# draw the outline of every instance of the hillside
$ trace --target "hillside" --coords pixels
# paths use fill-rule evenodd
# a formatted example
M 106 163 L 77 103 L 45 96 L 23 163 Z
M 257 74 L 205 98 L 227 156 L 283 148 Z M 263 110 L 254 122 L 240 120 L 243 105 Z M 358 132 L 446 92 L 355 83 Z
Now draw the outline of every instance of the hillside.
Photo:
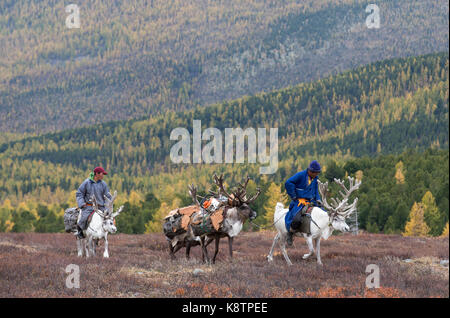
M 200 263 L 200 247 L 193 248 L 191 261 L 184 260 L 183 250 L 178 253 L 176 261 L 170 261 L 167 244 L 162 234 L 142 235 L 113 235 L 109 237 L 110 259 L 102 259 L 103 244 L 98 248 L 96 258 L 77 258 L 75 239 L 69 234 L 0 234 L 0 297 L 170 297 L 242 297 L 246 298 L 261 297 L 303 298 L 380 297 L 384 298 L 425 297 L 449 297 L 449 283 L 448 268 L 438 264 L 449 257 L 449 238 L 418 238 L 371 234 L 334 236 L 320 244 L 323 267 L 318 266 L 315 259 L 302 260 L 302 255 L 308 250 L 303 238 L 295 239 L 293 248 L 287 249 L 294 266 L 288 267 L 278 249 L 275 254 L 273 263 L 268 263 L 266 258 L 275 232 L 257 233 L 243 233 L 234 240 L 234 258 L 231 264 L 228 259 L 226 240 L 222 240 L 216 264 L 211 266 Z M 370 289 L 365 288 L 366 268 L 370 264 L 377 264 L 380 270 L 380 288 Z M 69 274 L 64 271 L 68 264 L 77 264 L 80 270 L 80 288 L 69 289 L 64 285 Z M 204 270 L 199 276 L 192 273 L 196 268 Z
M 279 89 L 302 82 L 308 82 L 376 61 L 396 57 L 414 56 L 448 50 L 448 2 L 443 0 L 378 1 L 382 23 L 380 29 L 369 29 L 365 26 L 367 1 L 357 0 L 307 0 L 221 1 L 199 0 L 152 0 L 122 1 L 90 0 L 79 1 L 81 29 L 65 29 L 64 2 L 54 0 L 32 1 L 5 0 L 0 3 L 0 132 L 37 133 L 56 131 L 120 119 L 126 119 L 190 109 L 261 92 Z
M 21 171 L 27 167 L 28 173 L 39 169 L 42 180 L 48 178 L 46 171 L 63 167 L 67 174 L 54 185 L 61 185 L 62 180 L 88 170 L 100 163 L 125 181 L 122 185 L 128 190 L 132 189 L 124 183 L 136 184 L 141 175 L 180 172 L 192 168 L 190 164 L 173 164 L 168 153 L 175 142 L 169 139 L 172 130 L 178 127 L 186 128 L 192 135 L 193 119 L 201 120 L 202 128 L 215 127 L 223 132 L 228 127 L 254 128 L 263 127 L 278 127 L 279 149 L 279 168 L 276 173 L 277 177 L 284 178 L 299 166 L 304 166 L 312 157 L 346 159 L 368 155 L 399 153 L 409 149 L 423 150 L 432 146 L 439 148 L 448 148 L 448 53 L 442 53 L 416 57 L 379 62 L 311 83 L 301 84 L 295 87 L 225 102 L 208 107 L 200 107 L 193 110 L 152 117 L 144 120 L 118 121 L 82 129 L 66 130 L 62 132 L 26 138 L 0 145 L 1 179 L 5 183 L 9 175 L 25 179 Z M 261 165 L 238 165 L 229 165 L 238 172 L 244 166 L 252 172 Z M 128 176 L 133 176 L 134 182 Z
M 295 87 L 225 102 L 208 107 L 201 107 L 194 110 L 155 116 L 145 120 L 118 121 L 82 129 L 75 129 L 12 141 L 0 146 L 0 231 L 60 231 L 62 223 L 57 221 L 65 207 L 74 205 L 74 192 L 93 166 L 102 165 L 108 170 L 107 181 L 111 189 L 119 191 L 119 203 L 129 202 L 123 224 L 119 220 L 119 230 L 128 233 L 144 233 L 148 222 L 157 222 L 170 207 L 191 203 L 186 191 L 188 183 L 194 182 L 202 192 L 210 189 L 213 172 L 224 173 L 227 184 L 235 184 L 248 174 L 253 180 L 249 185 L 250 191 L 255 191 L 256 185 L 263 187 L 263 195 L 254 204 L 259 213 L 264 214 L 271 195 L 275 197 L 277 193 L 268 193 L 270 187 L 284 191 L 283 184 L 286 179 L 305 167 L 313 159 L 319 160 L 326 171 L 321 177 L 322 181 L 360 173 L 363 177 L 363 185 L 358 195 L 361 199 L 359 206 L 361 226 L 375 232 L 399 233 L 403 231 L 412 205 L 422 200 L 428 190 L 434 198 L 439 212 L 434 226 L 433 235 L 439 235 L 448 221 L 448 53 L 442 53 L 416 57 L 383 61 L 314 82 L 301 84 Z M 201 120 L 202 128 L 215 127 L 222 131 L 227 127 L 278 127 L 278 167 L 273 175 L 261 175 L 259 169 L 262 163 L 224 164 L 174 164 L 168 155 L 175 142 L 168 140 L 172 130 L 182 126 L 192 132 L 193 119 Z M 160 204 L 166 204 L 165 211 L 159 210 Z

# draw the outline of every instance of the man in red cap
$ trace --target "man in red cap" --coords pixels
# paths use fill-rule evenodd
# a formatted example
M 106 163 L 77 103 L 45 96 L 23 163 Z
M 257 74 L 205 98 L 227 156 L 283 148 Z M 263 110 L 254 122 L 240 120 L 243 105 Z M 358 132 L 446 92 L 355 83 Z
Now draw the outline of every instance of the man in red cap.
M 104 196 L 110 199 L 112 199 L 109 189 L 107 185 L 103 180 L 104 175 L 107 175 L 107 172 L 101 167 L 97 167 L 90 173 L 90 177 L 88 178 L 81 184 L 76 193 L 77 206 L 81 209 L 81 217 L 78 223 L 78 232 L 74 234 L 80 238 L 84 238 L 84 234 L 83 232 L 87 227 L 87 221 L 90 214 L 94 211 L 92 202 L 91 201 L 91 197 L 94 195 L 96 199 L 99 209 L 104 209 Z

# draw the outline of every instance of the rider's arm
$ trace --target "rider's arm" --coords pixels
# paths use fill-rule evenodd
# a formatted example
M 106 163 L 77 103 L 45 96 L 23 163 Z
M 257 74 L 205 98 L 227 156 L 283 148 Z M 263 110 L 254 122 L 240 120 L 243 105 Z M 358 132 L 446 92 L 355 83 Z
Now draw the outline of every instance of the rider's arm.
M 77 191 L 76 194 L 76 198 L 77 204 L 79 208 L 83 208 L 86 203 L 85 201 L 86 189 L 86 181 L 84 181 L 80 186 Z
M 316 202 L 317 203 L 321 205 L 321 198 L 320 193 L 318 189 L 318 180 L 316 180 L 315 183 L 315 190 L 314 188 L 315 193 L 315 197 L 314 199 Z
M 104 185 L 104 194 L 107 198 L 111 200 L 112 198 L 112 196 L 110 192 L 109 188 L 105 182 Z
M 303 171 L 297 173 L 286 181 L 285 184 L 285 188 L 289 196 L 294 200 L 297 198 L 296 191 L 296 187 L 300 182 L 303 176 Z

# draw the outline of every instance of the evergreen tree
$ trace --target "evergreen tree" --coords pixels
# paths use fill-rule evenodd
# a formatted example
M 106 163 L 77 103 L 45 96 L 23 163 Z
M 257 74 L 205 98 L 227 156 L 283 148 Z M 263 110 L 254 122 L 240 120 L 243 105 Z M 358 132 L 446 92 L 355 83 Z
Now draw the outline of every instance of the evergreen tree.
M 443 228 L 443 224 L 441 224 L 440 215 L 439 211 L 436 205 L 435 200 L 431 192 L 427 191 L 423 197 L 422 201 L 422 205 L 424 208 L 424 219 L 427 225 L 429 226 L 430 230 L 428 234 L 432 236 L 439 236 L 442 232 Z

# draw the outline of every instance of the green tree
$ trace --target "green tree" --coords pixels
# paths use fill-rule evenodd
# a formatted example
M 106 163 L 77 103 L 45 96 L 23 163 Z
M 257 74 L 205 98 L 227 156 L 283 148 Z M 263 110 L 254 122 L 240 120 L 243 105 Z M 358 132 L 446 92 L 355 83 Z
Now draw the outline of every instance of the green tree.
M 343 167 L 338 166 L 334 160 L 330 160 L 327 165 L 326 168 L 325 174 L 324 175 L 327 180 L 331 182 L 333 182 L 334 178 L 338 179 L 342 179 L 345 175 L 345 171 Z
M 12 232 L 33 232 L 34 230 L 34 225 L 33 225 L 36 220 L 35 216 L 31 213 L 32 212 L 22 210 L 18 212 L 14 211 L 12 215 L 12 221 L 14 224 L 13 229 L 12 227 Z
M 424 208 L 424 218 L 426 223 L 430 229 L 428 234 L 432 236 L 439 236 L 442 232 L 444 226 L 441 222 L 440 214 L 435 201 L 434 197 L 430 191 L 427 191 L 422 199 L 422 204 Z

